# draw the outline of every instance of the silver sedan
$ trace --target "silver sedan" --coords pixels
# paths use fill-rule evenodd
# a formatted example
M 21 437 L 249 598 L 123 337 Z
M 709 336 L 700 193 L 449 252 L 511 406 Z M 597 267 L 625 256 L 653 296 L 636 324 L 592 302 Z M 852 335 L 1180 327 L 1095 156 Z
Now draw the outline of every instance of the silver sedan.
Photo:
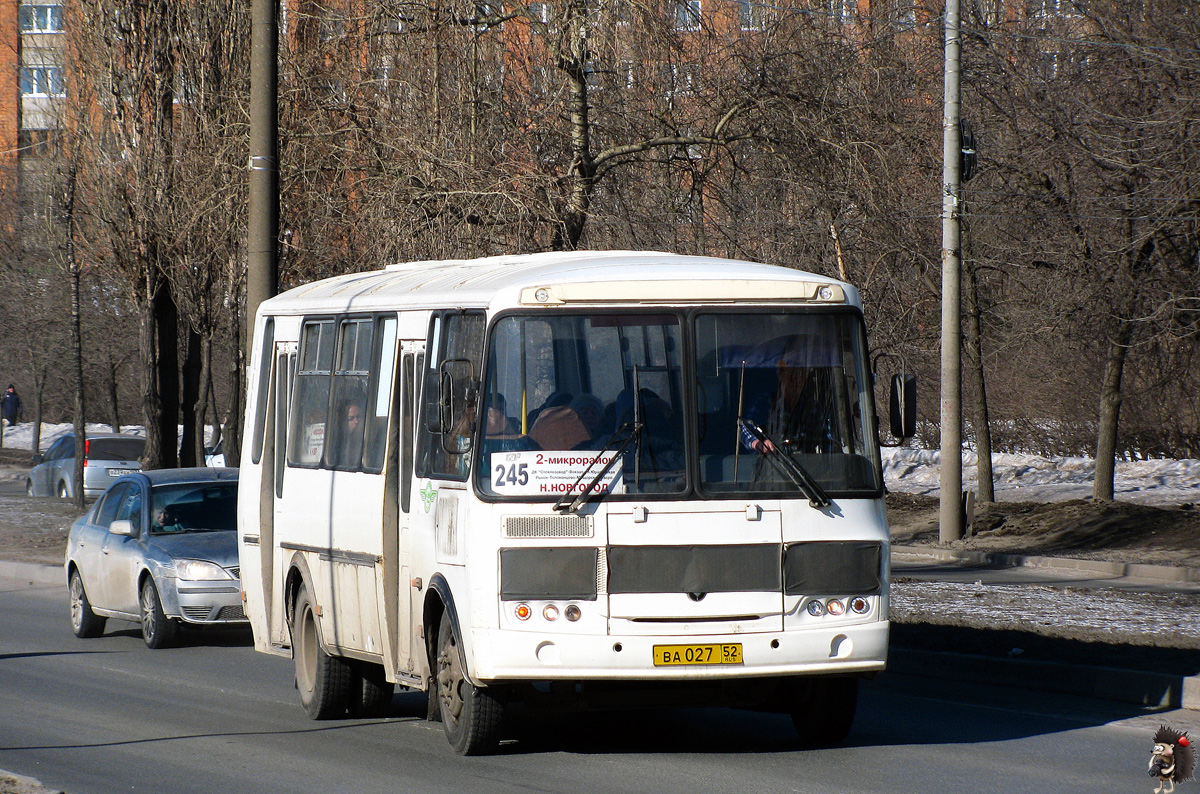
M 242 606 L 236 532 L 237 470 L 226 467 L 158 470 L 128 475 L 113 483 L 87 514 L 74 523 L 68 537 L 65 568 L 69 588 L 71 624 L 75 635 L 82 638 L 100 636 L 108 618 L 139 622 L 145 642 L 150 648 L 165 648 L 176 639 L 180 625 L 246 625 Z

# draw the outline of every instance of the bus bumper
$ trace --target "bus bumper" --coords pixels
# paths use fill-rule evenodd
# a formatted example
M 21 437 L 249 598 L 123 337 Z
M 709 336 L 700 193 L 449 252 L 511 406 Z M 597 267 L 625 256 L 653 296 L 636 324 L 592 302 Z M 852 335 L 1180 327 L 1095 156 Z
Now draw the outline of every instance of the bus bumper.
M 865 673 L 882 671 L 886 665 L 889 625 L 886 620 L 857 625 L 752 634 L 641 636 L 561 634 L 490 629 L 479 629 L 472 631 L 473 661 L 472 679 L 481 684 L 515 681 L 571 680 L 655 680 L 728 679 L 815 674 Z M 740 645 L 740 663 L 704 663 L 656 664 L 656 646 L 698 647 Z M 715 654 L 703 653 L 710 660 Z

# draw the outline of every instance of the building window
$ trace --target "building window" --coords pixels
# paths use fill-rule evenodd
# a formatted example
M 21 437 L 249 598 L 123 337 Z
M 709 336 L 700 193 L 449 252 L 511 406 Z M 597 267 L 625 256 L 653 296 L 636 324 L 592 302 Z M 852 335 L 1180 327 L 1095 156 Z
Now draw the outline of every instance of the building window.
M 22 96 L 62 96 L 65 92 L 63 87 L 62 72 L 61 68 L 56 66 L 26 66 L 20 68 L 20 87 Z
M 699 30 L 701 21 L 701 0 L 675 0 L 674 18 L 676 30 Z
M 745 31 L 760 30 L 763 28 L 764 5 L 757 0 L 738 0 L 738 13 L 740 29 Z
M 20 5 L 19 10 L 19 26 L 22 33 L 53 33 L 62 31 L 62 7 L 58 5 Z
M 18 131 L 18 145 L 20 157 L 41 158 L 55 156 L 58 152 L 58 138 L 57 131 L 46 129 L 31 129 Z

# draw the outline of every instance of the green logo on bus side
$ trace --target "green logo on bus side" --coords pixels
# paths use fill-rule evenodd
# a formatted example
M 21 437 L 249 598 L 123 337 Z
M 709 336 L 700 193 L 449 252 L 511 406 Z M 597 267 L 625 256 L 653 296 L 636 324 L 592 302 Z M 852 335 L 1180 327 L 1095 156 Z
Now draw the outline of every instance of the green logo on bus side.
M 437 490 L 433 488 L 431 482 L 427 482 L 425 486 L 419 491 L 424 506 L 425 512 L 429 513 L 433 503 L 437 495 Z

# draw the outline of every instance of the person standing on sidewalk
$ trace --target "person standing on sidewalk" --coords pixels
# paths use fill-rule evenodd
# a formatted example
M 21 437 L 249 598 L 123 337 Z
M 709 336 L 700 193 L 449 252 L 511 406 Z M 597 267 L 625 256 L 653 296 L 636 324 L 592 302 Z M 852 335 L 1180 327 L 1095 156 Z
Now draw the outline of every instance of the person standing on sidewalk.
M 22 413 L 22 404 L 21 399 L 15 389 L 14 385 L 10 384 L 2 396 L 0 396 L 0 415 L 10 428 L 18 423 Z

